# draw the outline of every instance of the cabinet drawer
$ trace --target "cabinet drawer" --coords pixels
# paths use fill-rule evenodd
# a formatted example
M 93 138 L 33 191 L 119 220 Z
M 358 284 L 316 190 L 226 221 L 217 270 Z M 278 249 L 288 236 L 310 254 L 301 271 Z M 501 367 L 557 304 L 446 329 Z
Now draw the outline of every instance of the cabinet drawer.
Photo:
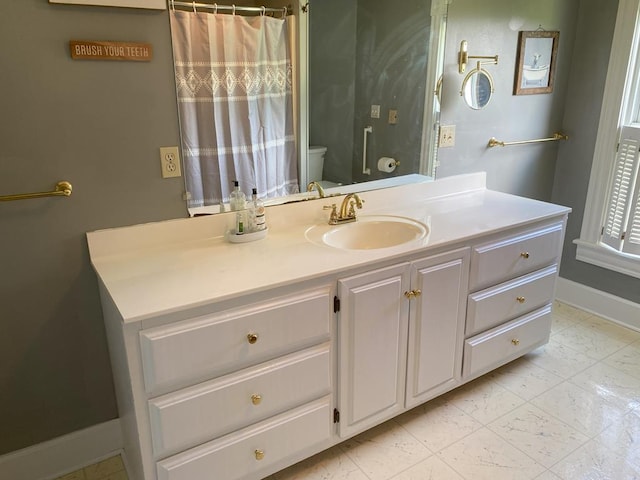
M 549 338 L 551 325 L 551 304 L 529 314 L 466 340 L 463 359 L 463 378 L 479 375 L 510 361 L 547 342 Z
M 261 474 L 271 474 L 274 466 L 285 459 L 299 460 L 303 453 L 308 455 L 312 447 L 328 442 L 331 432 L 332 422 L 330 396 L 319 400 L 246 429 L 234 433 L 166 459 L 157 463 L 158 480 L 182 480 L 211 479 L 238 480 L 249 478 L 257 478 Z
M 483 331 L 533 310 L 551 302 L 554 294 L 557 272 L 557 264 L 488 289 L 469 295 L 467 303 L 467 315 L 466 336 L 472 335 Z
M 331 308 L 330 287 L 324 287 L 248 306 L 152 329 L 143 330 L 140 335 L 141 349 L 145 386 L 147 393 L 161 393 L 171 387 L 185 386 L 237 370 L 329 339 L 332 312 Z
M 489 286 L 532 271 L 555 262 L 561 250 L 563 235 L 563 223 L 557 223 L 543 228 L 517 235 L 495 242 L 474 246 L 472 255 L 470 275 L 470 289 L 473 290 Z
M 189 388 L 151 400 L 149 406 L 154 451 L 156 458 L 181 451 L 246 426 L 328 394 L 331 390 L 330 357 L 329 342 L 319 346 L 281 358 Z

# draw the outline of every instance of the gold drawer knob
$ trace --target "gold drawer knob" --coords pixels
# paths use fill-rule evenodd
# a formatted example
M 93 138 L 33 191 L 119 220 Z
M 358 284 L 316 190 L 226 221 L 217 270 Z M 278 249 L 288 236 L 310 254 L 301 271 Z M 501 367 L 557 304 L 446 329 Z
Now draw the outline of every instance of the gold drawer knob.
M 265 454 L 263 450 L 257 449 L 254 452 L 254 453 L 256 460 L 260 460 L 264 459 Z
M 529 252 L 522 252 L 520 255 L 521 257 L 525 259 L 529 259 L 530 257 L 530 256 Z
M 526 298 L 522 296 L 518 296 L 516 299 L 518 303 L 522 304 L 525 303 L 526 299 Z
M 518 346 L 520 344 L 520 340 L 516 338 L 515 338 L 511 340 L 511 342 L 514 346 Z
M 413 290 L 405 292 L 404 294 L 407 299 L 410 299 L 415 298 L 421 295 L 421 290 L 417 289 L 415 290 Z
M 262 396 L 258 394 L 253 394 L 251 397 L 252 404 L 254 405 L 258 405 L 260 404 L 262 400 Z
M 258 334 L 256 333 L 251 333 L 247 335 L 247 339 L 249 344 L 255 344 L 258 340 Z

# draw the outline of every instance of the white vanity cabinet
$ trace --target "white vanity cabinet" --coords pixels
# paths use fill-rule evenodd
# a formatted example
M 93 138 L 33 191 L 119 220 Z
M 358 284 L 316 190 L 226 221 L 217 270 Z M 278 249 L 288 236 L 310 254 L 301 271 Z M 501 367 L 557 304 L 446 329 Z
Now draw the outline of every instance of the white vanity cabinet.
M 228 218 L 223 215 L 93 232 L 88 235 L 91 257 L 98 276 L 130 480 L 259 480 L 463 384 L 526 353 L 549 340 L 551 313 L 568 208 L 486 190 L 483 175 L 473 175 L 367 193 L 365 209 L 410 217 L 431 227 L 427 237 L 383 250 L 346 250 L 309 242 L 304 234 L 324 213 L 316 202 L 303 202 L 274 208 L 268 237 L 256 243 L 232 244 L 211 233 L 226 228 Z
M 456 386 L 460 382 L 465 304 L 467 288 L 469 248 L 457 250 L 379 269 L 339 280 L 338 287 L 340 310 L 338 315 L 339 333 L 339 393 L 338 408 L 340 413 L 339 432 L 342 437 L 350 436 L 377 424 Z
M 232 480 L 261 478 L 327 446 L 332 438 L 333 400 L 333 285 L 324 284 L 310 288 L 288 288 L 274 291 L 267 300 L 257 301 L 250 295 L 236 299 L 230 308 L 210 307 L 211 313 L 169 322 L 165 319 L 146 319 L 140 331 L 125 332 L 128 364 L 115 375 L 132 379 L 128 396 L 119 392 L 120 411 L 132 410 L 132 415 L 123 417 L 126 430 L 137 431 L 140 458 L 135 458 L 136 447 L 129 449 L 130 461 L 143 469 L 132 469 L 132 480 L 196 480 L 214 477 Z M 118 318 L 106 318 L 106 322 L 118 322 Z
M 545 224 L 508 235 L 496 237 L 487 242 L 474 245 L 472 252 L 470 278 L 470 291 L 467 304 L 466 338 L 464 352 L 463 376 L 466 381 L 485 373 L 526 353 L 548 341 L 551 323 L 551 310 L 564 234 L 564 219 Z

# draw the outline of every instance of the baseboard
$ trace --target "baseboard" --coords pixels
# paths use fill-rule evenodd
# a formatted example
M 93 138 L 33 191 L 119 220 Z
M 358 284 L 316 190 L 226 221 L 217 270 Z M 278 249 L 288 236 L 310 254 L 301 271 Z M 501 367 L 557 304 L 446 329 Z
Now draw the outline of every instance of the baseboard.
M 79 469 L 119 453 L 123 447 L 120 419 L 109 421 L 4 455 L 0 456 L 0 478 L 15 480 L 50 480 Z
M 562 278 L 558 278 L 556 293 L 556 298 L 560 301 L 607 319 L 611 321 L 640 332 L 640 304 L 635 303 L 630 301 L 590 287 Z

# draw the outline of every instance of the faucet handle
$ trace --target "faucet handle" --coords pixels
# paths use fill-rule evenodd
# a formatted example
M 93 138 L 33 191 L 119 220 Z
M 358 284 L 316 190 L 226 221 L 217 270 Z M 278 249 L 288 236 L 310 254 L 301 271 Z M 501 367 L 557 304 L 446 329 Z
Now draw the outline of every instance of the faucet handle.
M 349 204 L 348 216 L 353 217 L 357 216 L 356 215 L 356 207 L 360 210 L 363 206 L 364 200 L 361 199 L 358 194 L 354 194 L 352 198 L 350 199 Z
M 336 204 L 332 204 L 330 205 L 325 205 L 323 206 L 323 210 L 331 210 L 329 221 L 330 224 L 336 224 L 337 222 L 338 217 L 337 212 L 337 208 Z

